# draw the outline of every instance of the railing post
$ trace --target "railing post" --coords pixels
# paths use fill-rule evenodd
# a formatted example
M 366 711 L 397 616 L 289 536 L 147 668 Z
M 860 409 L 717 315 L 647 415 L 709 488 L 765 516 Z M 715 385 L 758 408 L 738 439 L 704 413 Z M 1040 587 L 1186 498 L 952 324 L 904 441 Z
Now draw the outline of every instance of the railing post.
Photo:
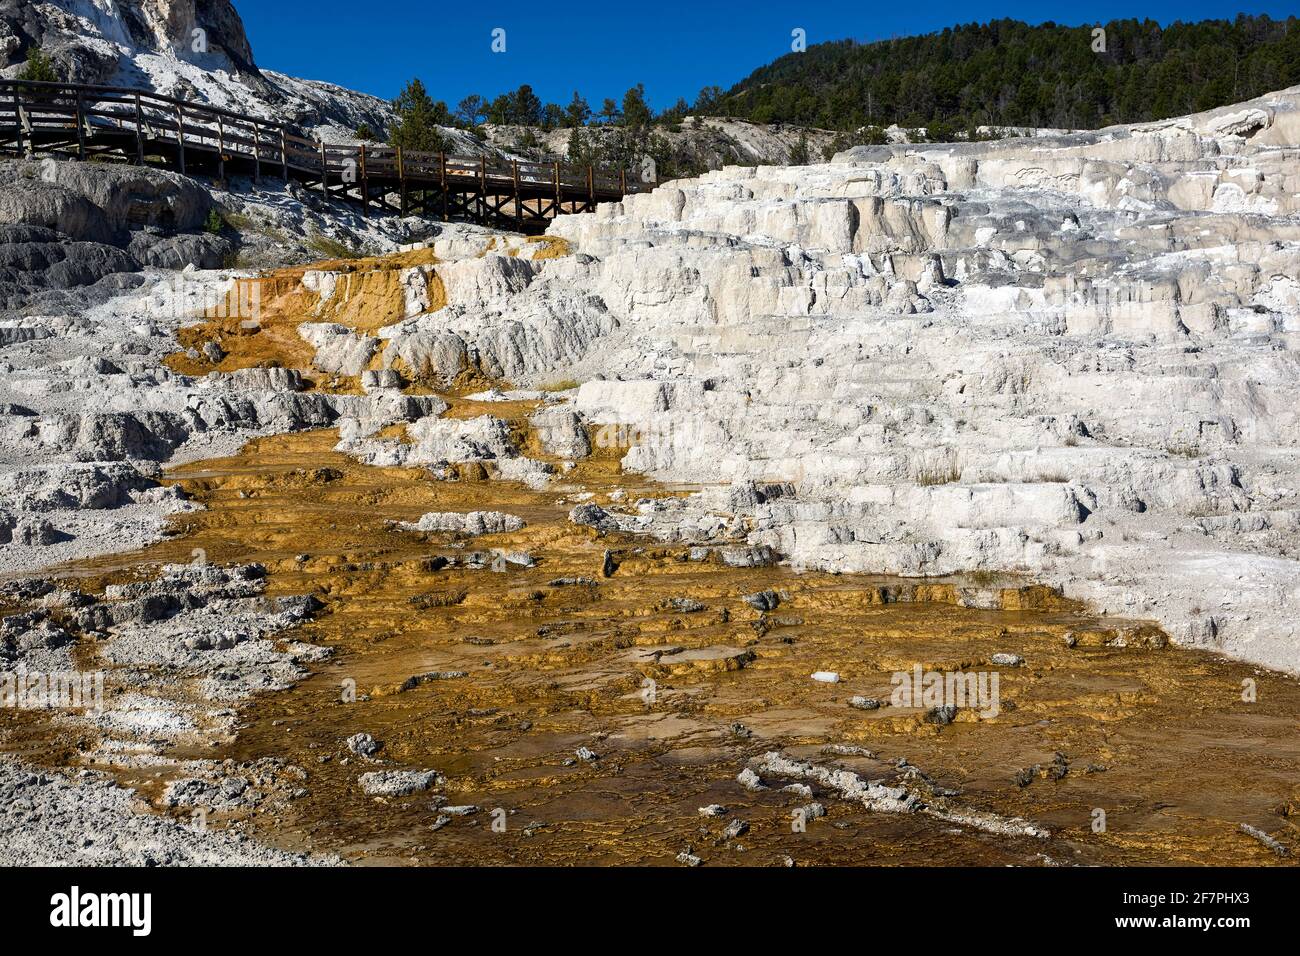
M 523 222 L 520 192 L 519 165 L 517 160 L 512 160 L 514 198 L 516 226 L 518 231 L 522 231 L 522 226 Z
M 593 166 L 589 164 L 587 171 L 587 181 L 589 197 L 589 207 L 588 211 L 594 210 L 595 204 L 594 171 Z
M 289 178 L 287 156 L 287 143 L 285 127 L 282 124 L 279 129 L 280 158 L 280 162 L 283 181 L 287 183 Z
M 14 115 L 16 146 L 16 151 L 19 156 L 24 155 L 23 138 L 22 109 L 18 91 L 19 87 L 15 85 L 12 92 L 12 96 Z
M 486 155 L 480 155 L 479 184 L 479 193 L 477 197 L 477 204 L 479 211 L 480 224 L 486 225 L 488 218 L 487 211 L 486 188 Z
M 552 212 L 552 219 L 557 218 L 561 211 L 561 199 L 562 197 L 560 175 L 560 165 L 559 161 L 555 161 L 553 165 L 553 179 L 555 194 L 554 206 Z
M 186 164 L 185 141 L 184 119 L 183 106 L 178 103 L 175 108 L 176 122 L 176 129 L 178 144 L 178 154 L 179 170 L 183 175 L 186 174 Z
M 82 91 L 79 88 L 76 95 L 76 114 L 78 153 L 78 159 L 84 161 L 86 157 L 84 119 L 84 104 Z
M 320 149 L 321 171 L 321 186 L 323 194 L 327 199 L 329 195 L 327 182 L 328 176 L 328 169 L 326 147 L 322 139 L 319 142 Z
M 218 129 L 218 143 L 219 147 L 218 154 L 218 178 L 220 182 L 225 183 L 225 170 L 224 117 L 220 114 L 217 115 Z
M 403 151 L 399 145 L 396 149 L 396 158 L 400 187 L 401 214 L 405 217 L 408 213 L 408 189 L 404 166 Z
M 621 193 L 625 196 L 627 192 L 626 169 L 620 169 L 620 187 Z
M 141 99 L 140 94 L 136 93 L 134 97 L 135 111 L 135 116 L 137 156 L 137 164 L 143 166 L 144 162 L 143 129 L 143 121 Z
M 254 183 L 260 186 L 260 173 L 261 167 L 260 154 L 261 150 L 260 133 L 260 124 L 255 120 L 253 124 L 254 138 Z
M 360 163 L 360 184 L 363 217 L 368 217 L 368 207 L 369 199 L 368 182 L 367 159 L 367 151 L 364 142 L 360 147 L 359 155 Z
M 439 155 L 440 161 L 440 176 L 442 196 L 442 217 L 444 222 L 449 220 L 448 205 L 448 195 L 447 172 L 445 151 L 440 151 Z

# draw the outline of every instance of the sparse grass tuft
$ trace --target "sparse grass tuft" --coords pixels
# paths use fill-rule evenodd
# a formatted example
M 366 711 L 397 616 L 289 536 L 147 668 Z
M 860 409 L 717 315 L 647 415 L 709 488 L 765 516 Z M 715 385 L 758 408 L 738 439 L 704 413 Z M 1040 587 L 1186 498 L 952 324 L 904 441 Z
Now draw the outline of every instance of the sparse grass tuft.
M 1166 446 L 1165 450 L 1168 454 L 1189 459 L 1195 459 L 1201 457 L 1201 452 L 1198 445 L 1187 443 L 1172 443 Z
M 305 244 L 308 249 L 323 259 L 354 259 L 361 258 L 361 254 L 343 243 L 312 231 L 308 237 Z
M 571 390 L 579 387 L 581 383 L 574 379 L 570 378 L 566 379 L 562 379 L 539 385 L 538 390 L 546 392 L 558 392 Z
M 961 470 L 955 466 L 932 469 L 928 468 L 918 471 L 915 477 L 916 483 L 924 487 L 942 485 L 959 482 L 961 478 Z

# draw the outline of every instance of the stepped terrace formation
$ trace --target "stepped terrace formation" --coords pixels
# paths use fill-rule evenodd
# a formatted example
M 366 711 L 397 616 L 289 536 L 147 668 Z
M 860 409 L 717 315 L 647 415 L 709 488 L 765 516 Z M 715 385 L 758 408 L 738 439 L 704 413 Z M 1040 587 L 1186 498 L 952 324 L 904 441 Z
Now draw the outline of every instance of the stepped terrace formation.
M 51 181 L 16 170 L 0 200 L 8 215 L 7 296 L 30 303 L 0 323 L 0 664 L 4 673 L 100 675 L 79 706 L 2 709 L 5 843 L 13 860 L 491 863 L 1279 863 L 1296 848 L 1300 490 L 1297 353 L 1300 331 L 1300 90 L 1146 126 L 981 143 L 857 148 L 811 167 L 730 167 L 554 219 L 543 236 L 440 223 L 418 242 L 283 268 L 191 268 L 178 280 L 138 261 L 199 237 L 161 235 L 165 208 L 193 227 L 205 207 L 172 173 L 104 173 L 137 186 L 129 203 L 66 160 Z M 39 259 L 42 275 L 85 275 L 63 299 L 13 277 Z M 88 844 L 67 820 L 98 820 Z

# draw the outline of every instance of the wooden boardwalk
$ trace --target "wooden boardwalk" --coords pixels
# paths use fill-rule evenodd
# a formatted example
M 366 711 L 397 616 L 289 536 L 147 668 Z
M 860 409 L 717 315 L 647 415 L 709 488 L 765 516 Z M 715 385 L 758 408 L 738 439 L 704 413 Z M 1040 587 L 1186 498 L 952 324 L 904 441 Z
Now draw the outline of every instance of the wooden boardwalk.
M 617 201 L 627 194 L 652 190 L 657 183 L 642 181 L 631 172 L 553 162 L 536 163 L 407 151 L 383 145 L 341 146 L 307 138 L 296 128 L 247 115 L 130 88 L 0 80 L 0 152 L 16 155 L 67 155 L 82 159 L 102 157 L 224 179 L 232 175 L 248 176 L 257 184 L 265 177 L 294 180 L 319 189 L 325 196 L 357 202 L 362 208 L 469 221 L 525 232 L 540 232 L 558 214 L 592 211 L 599 202 Z

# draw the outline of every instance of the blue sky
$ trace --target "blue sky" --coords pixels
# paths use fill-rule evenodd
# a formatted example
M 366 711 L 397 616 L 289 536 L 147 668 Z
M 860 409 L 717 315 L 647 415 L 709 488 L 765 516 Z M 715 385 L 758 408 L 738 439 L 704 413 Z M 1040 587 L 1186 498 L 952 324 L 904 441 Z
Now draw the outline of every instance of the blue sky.
M 670 107 L 680 95 L 691 102 L 703 85 L 729 86 L 759 66 L 789 51 L 793 28 L 805 29 L 809 44 L 843 38 L 870 40 L 929 32 L 952 24 L 1008 17 L 1032 22 L 1089 23 L 1129 17 L 1170 21 L 1233 17 L 1240 12 L 1275 16 L 1300 15 L 1300 0 L 1284 3 L 1232 3 L 1197 0 L 1177 2 L 1094 2 L 1086 4 L 1018 0 L 877 4 L 862 0 L 716 2 L 708 0 L 573 0 L 517 2 L 442 3 L 433 0 L 233 0 L 243 19 L 259 66 L 298 76 L 324 80 L 391 99 L 408 79 L 419 75 L 434 96 L 452 105 L 471 91 L 490 96 L 529 82 L 543 100 L 565 103 L 578 88 L 597 109 L 603 96 L 620 97 L 628 87 L 643 81 L 653 107 Z M 492 30 L 505 29 L 506 53 L 492 53 Z

